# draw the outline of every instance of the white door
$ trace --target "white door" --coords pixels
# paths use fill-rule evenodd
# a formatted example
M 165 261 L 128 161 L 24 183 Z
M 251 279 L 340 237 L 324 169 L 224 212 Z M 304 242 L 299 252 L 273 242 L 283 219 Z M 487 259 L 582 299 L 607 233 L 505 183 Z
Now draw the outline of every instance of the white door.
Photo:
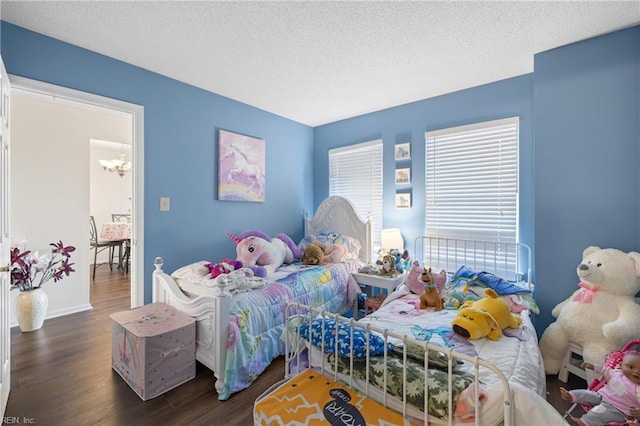
M 9 215 L 9 102 L 10 87 L 7 74 L 0 56 L 0 417 L 4 417 L 10 388 L 10 357 L 11 353 L 10 340 L 10 312 L 11 304 L 8 266 L 10 262 Z

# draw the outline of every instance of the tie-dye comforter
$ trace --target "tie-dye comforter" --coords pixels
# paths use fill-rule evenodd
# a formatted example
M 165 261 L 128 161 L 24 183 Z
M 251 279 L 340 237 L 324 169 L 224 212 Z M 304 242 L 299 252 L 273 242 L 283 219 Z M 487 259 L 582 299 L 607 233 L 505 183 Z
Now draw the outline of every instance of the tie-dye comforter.
M 226 365 L 224 373 L 224 388 L 218 392 L 218 399 L 227 400 L 232 393 L 245 389 L 259 376 L 274 359 L 284 353 L 284 342 L 279 338 L 284 328 L 286 307 L 288 303 L 294 302 L 323 308 L 330 312 L 345 313 L 353 306 L 353 302 L 361 289 L 350 274 L 363 265 L 360 260 L 351 260 L 341 263 L 317 267 L 310 267 L 298 263 L 284 266 L 276 272 L 280 278 L 262 288 L 234 295 L 230 310 Z

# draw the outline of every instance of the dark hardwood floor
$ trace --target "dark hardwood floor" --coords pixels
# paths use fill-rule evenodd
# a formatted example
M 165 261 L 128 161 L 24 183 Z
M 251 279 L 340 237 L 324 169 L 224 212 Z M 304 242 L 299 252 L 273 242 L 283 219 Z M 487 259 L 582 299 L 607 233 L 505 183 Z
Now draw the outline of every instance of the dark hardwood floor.
M 5 415 L 5 424 L 12 423 L 46 425 L 253 425 L 252 414 L 254 400 L 272 384 L 283 378 L 284 362 L 282 358 L 276 359 L 250 388 L 235 394 L 225 401 L 219 401 L 215 390 L 213 373 L 197 362 L 195 378 L 162 395 L 143 402 L 111 367 L 111 313 L 129 309 L 129 277 L 116 270 L 112 272 L 104 266 L 97 269 L 90 296 L 92 310 L 46 320 L 41 330 L 23 334 L 16 325 L 11 331 L 11 389 Z
M 570 408 L 572 404 L 563 401 L 560 396 L 560 387 L 564 387 L 567 389 L 582 389 L 587 388 L 587 382 L 584 380 L 574 375 L 570 374 L 567 383 L 560 382 L 557 378 L 557 376 L 547 376 L 547 401 L 553 406 L 562 414 L 564 415 L 566 411 Z M 578 406 L 570 413 L 575 416 L 580 417 L 584 414 L 584 412 L 581 407 Z M 568 424 L 574 424 L 570 420 Z
M 145 402 L 141 400 L 111 367 L 111 321 L 109 314 L 129 308 L 129 277 L 105 267 L 97 269 L 96 280 L 92 283 L 90 298 L 93 310 L 46 320 L 42 329 L 24 334 L 15 326 L 11 333 L 12 356 L 11 390 L 5 415 L 5 423 L 50 425 L 251 425 L 254 400 L 271 385 L 283 377 L 283 358 L 276 359 L 251 387 L 233 395 L 227 401 L 219 401 L 213 387 L 215 379 L 212 372 L 197 362 L 195 378 L 160 396 Z M 567 385 L 558 382 L 556 376 L 547 376 L 548 400 L 562 413 L 570 406 L 559 397 L 559 385 L 571 388 L 584 388 L 587 383 L 572 375 Z

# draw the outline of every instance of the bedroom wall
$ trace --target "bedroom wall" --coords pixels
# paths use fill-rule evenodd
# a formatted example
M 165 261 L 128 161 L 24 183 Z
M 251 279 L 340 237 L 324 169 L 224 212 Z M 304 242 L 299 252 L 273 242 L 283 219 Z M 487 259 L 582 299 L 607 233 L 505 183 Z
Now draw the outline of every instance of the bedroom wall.
M 521 76 L 464 90 L 321 126 L 314 128 L 314 204 L 318 205 L 328 194 L 328 150 L 333 148 L 378 138 L 383 140 L 384 228 L 400 227 L 406 246 L 413 256 L 414 238 L 424 233 L 425 197 L 424 177 L 425 159 L 425 132 L 465 124 L 514 116 L 520 116 L 520 173 L 519 222 L 521 241 L 532 246 L 533 241 L 533 201 L 533 116 L 531 95 L 533 82 L 533 74 Z M 411 142 L 411 179 L 412 205 L 410 209 L 398 210 L 394 205 L 396 188 L 407 188 L 395 185 L 394 176 L 396 165 L 407 167 L 407 162 L 396 162 L 394 156 L 394 144 Z
M 640 152 L 640 26 L 631 28 L 541 53 L 535 56 L 533 73 L 321 126 L 314 129 L 314 206 L 328 195 L 328 149 L 381 137 L 384 142 L 384 228 L 399 227 L 411 250 L 414 237 L 423 233 L 424 207 L 424 131 L 510 116 L 520 116 L 520 165 L 519 224 L 520 240 L 533 248 L 537 299 L 543 313 L 535 319 L 537 330 L 541 334 L 553 319 L 550 313 L 555 305 L 568 297 L 577 287 L 576 268 L 586 247 L 590 245 L 640 251 L 640 180 L 638 164 Z M 411 141 L 412 209 L 396 210 L 394 206 L 394 144 Z
M 0 27 L 1 53 L 8 73 L 125 101 L 144 106 L 145 164 L 145 216 L 142 222 L 145 238 L 144 278 L 145 286 L 145 302 L 151 302 L 151 274 L 155 256 L 165 257 L 165 270 L 171 271 L 184 264 L 202 259 L 218 260 L 224 257 L 235 257 L 235 243 L 226 236 L 227 232 L 238 233 L 248 229 L 259 229 L 269 234 L 288 233 L 295 239 L 302 238 L 303 212 L 312 210 L 312 128 L 242 103 L 45 36 L 3 21 Z M 217 152 L 216 133 L 219 128 L 266 139 L 266 199 L 265 203 L 223 202 L 216 199 L 217 175 Z M 159 197 L 171 197 L 171 212 L 159 212 Z
M 249 106 L 14 26 L 2 21 L 0 50 L 9 73 L 144 105 L 145 109 L 145 267 L 146 301 L 150 301 L 150 265 L 156 255 L 165 256 L 167 271 L 205 256 L 214 260 L 233 253 L 233 243 L 225 237 L 226 232 L 260 227 L 267 233 L 288 232 L 299 238 L 302 231 L 301 211 L 312 211 L 328 194 L 327 150 L 331 148 L 379 138 L 384 141 L 384 227 L 400 227 L 410 249 L 414 237 L 423 233 L 424 185 L 417 177 L 424 168 L 424 132 L 473 122 L 520 115 L 520 239 L 534 248 L 537 294 L 543 312 L 536 322 L 541 333 L 550 321 L 550 310 L 573 291 L 577 282 L 575 270 L 583 249 L 590 244 L 640 251 L 640 181 L 637 164 L 640 159 L 640 34 L 639 26 L 535 55 L 533 73 L 321 126 L 313 129 Z M 264 138 L 267 142 L 267 201 L 262 204 L 220 202 L 215 200 L 215 132 L 218 127 Z M 396 210 L 393 203 L 395 194 L 393 144 L 411 142 L 412 209 Z M 157 211 L 160 196 L 171 196 L 171 213 Z
M 640 252 L 640 180 L 638 163 L 640 155 L 640 26 L 631 28 L 541 53 L 534 57 L 535 71 L 534 91 L 535 131 L 535 238 L 538 291 L 537 299 L 545 309 L 539 319 L 539 327 L 546 327 L 553 319 L 550 312 L 554 305 L 572 295 L 578 283 L 576 269 L 582 258 L 583 249 L 591 245 Z

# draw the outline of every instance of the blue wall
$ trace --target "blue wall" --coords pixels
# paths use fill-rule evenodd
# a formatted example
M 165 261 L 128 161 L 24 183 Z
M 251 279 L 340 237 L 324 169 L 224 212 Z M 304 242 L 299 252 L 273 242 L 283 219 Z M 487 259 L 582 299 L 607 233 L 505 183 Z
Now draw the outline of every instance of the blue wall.
M 424 169 L 424 131 L 513 116 L 520 116 L 520 240 L 534 248 L 536 295 L 543 311 L 536 323 L 541 333 L 551 320 L 550 310 L 576 288 L 577 278 L 575 270 L 583 249 L 590 245 L 640 251 L 640 230 L 640 26 L 537 54 L 533 73 L 321 126 L 314 129 L 234 101 L 3 22 L 1 30 L 1 52 L 9 73 L 143 105 L 145 109 L 145 265 L 149 265 L 157 254 L 167 257 L 167 271 L 202 257 L 216 259 L 233 254 L 234 246 L 225 234 L 255 227 L 269 233 L 286 232 L 297 238 L 302 234 L 302 211 L 313 211 L 328 194 L 328 149 L 380 138 L 384 141 L 384 227 L 400 227 L 411 248 L 414 237 L 423 233 L 424 203 L 424 184 L 419 177 Z M 215 201 L 215 132 L 218 127 L 266 139 L 267 149 L 267 202 L 260 204 Z M 408 211 L 394 209 L 394 144 L 411 142 L 412 193 L 413 205 Z M 159 196 L 172 197 L 172 212 L 158 212 Z M 145 283 L 150 284 L 150 268 L 145 268 Z
M 540 334 L 553 319 L 550 313 L 554 306 L 569 296 L 577 287 L 576 268 L 587 245 L 613 247 L 628 251 L 640 251 L 640 104 L 640 25 L 632 28 L 535 55 L 534 73 L 321 126 L 314 129 L 314 205 L 318 204 L 328 193 L 328 149 L 367 140 L 382 138 L 384 142 L 384 227 L 399 227 L 408 242 L 423 233 L 424 199 L 424 132 L 481 121 L 511 116 L 520 116 L 520 164 L 519 225 L 520 240 L 533 248 L 537 297 L 542 313 L 535 321 Z M 395 163 L 393 145 L 411 141 L 412 194 L 413 204 L 411 210 L 394 210 L 394 171 L 396 164 L 406 167 L 406 163 Z
M 144 233 L 145 237 L 145 302 L 151 302 L 151 274 L 154 257 L 162 256 L 166 259 L 165 270 L 171 271 L 184 264 L 203 259 L 215 261 L 227 257 L 235 257 L 235 243 L 226 236 L 227 232 L 237 233 L 250 229 L 259 229 L 271 235 L 283 232 L 298 240 L 303 236 L 303 211 L 312 211 L 312 160 L 313 130 L 309 127 L 250 106 L 24 29 L 2 21 L 0 30 L 1 52 L 8 73 L 125 101 L 144 106 L 145 122 L 145 201 Z M 217 201 L 217 132 L 219 128 L 266 139 L 266 199 L 264 203 Z M 171 212 L 159 212 L 159 197 L 171 197 Z
M 520 185 L 521 191 L 519 201 L 520 216 L 519 221 L 521 241 L 532 246 L 533 241 L 533 212 L 533 116 L 531 95 L 533 88 L 533 74 L 521 76 L 453 93 L 321 126 L 314 129 L 314 202 L 317 206 L 328 194 L 328 149 L 372 139 L 382 139 L 384 144 L 383 153 L 384 211 L 383 228 L 400 228 L 408 249 L 412 250 L 415 237 L 424 234 L 425 198 L 424 173 L 425 167 L 425 132 L 449 127 L 514 116 L 520 116 Z M 406 161 L 396 162 L 394 156 L 394 144 L 411 142 L 411 179 L 412 207 L 407 210 L 397 210 L 394 203 L 396 188 L 394 179 L 395 167 L 409 167 Z M 404 185 L 397 189 L 405 190 Z
M 553 306 L 570 295 L 578 283 L 576 268 L 581 260 L 583 250 L 589 246 L 612 247 L 627 251 L 640 251 L 640 185 L 639 181 L 640 137 L 640 26 L 628 29 L 535 55 L 534 107 L 535 115 L 535 224 L 536 272 L 539 288 L 537 299 L 545 309 L 539 318 L 538 327 L 545 327 L 552 319 L 550 312 Z

